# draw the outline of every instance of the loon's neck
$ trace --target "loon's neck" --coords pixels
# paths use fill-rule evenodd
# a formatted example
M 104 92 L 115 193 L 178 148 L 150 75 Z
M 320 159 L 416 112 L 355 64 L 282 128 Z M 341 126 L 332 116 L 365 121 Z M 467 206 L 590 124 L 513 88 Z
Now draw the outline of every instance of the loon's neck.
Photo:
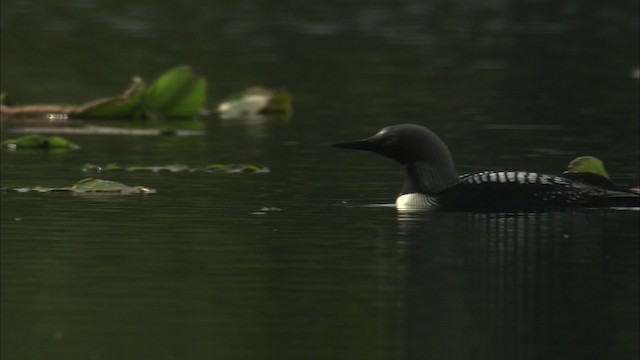
M 438 164 L 427 163 L 425 162 L 418 161 L 405 164 L 405 179 L 401 190 L 401 194 L 416 193 L 422 193 L 432 195 L 439 193 L 457 184 L 460 180 L 452 161 Z

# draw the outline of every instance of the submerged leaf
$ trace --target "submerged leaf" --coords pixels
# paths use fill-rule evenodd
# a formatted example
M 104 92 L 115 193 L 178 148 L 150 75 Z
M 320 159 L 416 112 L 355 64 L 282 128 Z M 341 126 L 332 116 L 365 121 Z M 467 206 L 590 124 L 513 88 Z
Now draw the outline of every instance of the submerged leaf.
M 16 139 L 9 139 L 1 142 L 2 146 L 13 150 L 20 149 L 78 149 L 79 146 L 59 136 L 46 137 L 39 135 L 27 135 Z
M 233 94 L 221 102 L 218 106 L 217 110 L 221 116 L 226 118 L 254 116 L 262 114 L 290 114 L 292 106 L 292 99 L 290 94 L 284 90 L 272 90 L 257 86 L 253 86 L 241 92 Z
M 173 68 L 161 75 L 148 89 L 144 97 L 143 104 L 146 115 L 155 117 L 182 118 L 192 117 L 198 114 L 205 105 L 207 85 L 206 79 L 195 75 L 189 66 L 184 65 Z

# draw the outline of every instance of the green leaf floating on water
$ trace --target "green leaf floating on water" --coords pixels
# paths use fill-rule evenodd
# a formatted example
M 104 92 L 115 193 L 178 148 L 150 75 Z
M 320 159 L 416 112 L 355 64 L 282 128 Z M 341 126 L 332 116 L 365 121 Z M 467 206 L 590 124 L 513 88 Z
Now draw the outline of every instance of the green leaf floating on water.
M 606 178 L 610 178 L 604 167 L 603 162 L 599 159 L 595 157 L 591 156 L 582 156 L 576 158 L 569 163 L 567 168 L 567 172 L 572 173 L 579 173 L 588 172 L 597 174 L 602 176 Z
M 39 104 L 16 106 L 10 107 L 3 104 L 0 107 L 1 113 L 10 116 L 56 115 L 62 117 L 93 119 L 99 118 L 122 119 L 136 119 L 142 116 L 149 119 L 192 118 L 198 115 L 205 105 L 207 86 L 207 81 L 202 77 L 195 75 L 189 66 L 183 65 L 169 70 L 161 75 L 151 86 L 147 87 L 140 77 L 134 77 L 132 83 L 121 95 L 97 99 L 80 105 L 52 104 Z
M 135 186 L 131 187 L 114 181 L 91 178 L 86 178 L 73 185 L 70 189 L 75 192 L 108 193 L 135 194 L 138 193 L 155 193 L 155 190 L 140 186 Z
M 203 168 L 194 168 L 181 164 L 173 164 L 161 166 L 133 166 L 125 167 L 114 164 L 108 164 L 104 166 L 101 166 L 93 164 L 85 164 L 81 171 L 90 172 L 125 171 L 139 171 L 162 172 L 193 172 L 226 173 L 267 173 L 271 170 L 267 167 L 263 167 L 251 164 L 215 164 L 209 165 Z
M 198 77 L 192 72 L 190 67 L 185 65 L 174 68 L 161 75 L 148 89 L 144 95 L 143 106 L 145 112 L 148 116 L 157 117 L 182 118 L 191 117 L 197 114 L 204 107 L 206 99 L 207 81 L 202 77 Z
M 289 115 L 292 110 L 292 97 L 286 90 L 272 90 L 257 86 L 253 86 L 241 92 L 233 94 L 221 102 L 217 108 L 218 113 L 224 118 L 247 117 L 259 115 L 276 114 L 282 114 Z
M 68 192 L 77 193 L 100 194 L 120 194 L 124 195 L 133 194 L 137 194 L 156 193 L 155 189 L 148 188 L 140 186 L 128 186 L 114 181 L 91 178 L 86 178 L 69 187 L 57 188 L 49 188 L 38 186 L 31 188 L 3 188 L 2 191 L 25 192 Z
M 9 139 L 1 142 L 2 147 L 13 150 L 24 149 L 78 149 L 79 146 L 61 137 L 57 136 L 46 137 L 39 135 L 29 135 L 14 139 Z

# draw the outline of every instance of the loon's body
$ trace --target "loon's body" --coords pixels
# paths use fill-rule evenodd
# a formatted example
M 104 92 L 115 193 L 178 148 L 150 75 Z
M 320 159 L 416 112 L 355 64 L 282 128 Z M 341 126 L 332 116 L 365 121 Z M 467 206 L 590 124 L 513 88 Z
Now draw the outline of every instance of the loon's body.
M 600 178 L 592 179 L 598 174 L 551 175 L 520 171 L 487 171 L 459 176 L 456 171 L 452 157 L 447 147 L 436 134 L 421 126 L 410 124 L 403 124 L 384 128 L 372 137 L 362 140 L 347 142 L 334 145 L 342 148 L 372 151 L 395 160 L 404 166 L 406 173 L 405 180 L 396 202 L 396 207 L 400 210 L 440 209 L 445 210 L 478 211 L 535 211 L 584 207 L 640 207 L 640 195 L 616 188 L 598 186 Z
M 437 208 L 443 210 L 474 211 L 535 211 L 559 209 L 574 207 L 626 207 L 634 205 L 629 201 L 637 196 L 629 194 L 605 189 L 583 181 L 577 181 L 561 176 L 520 171 L 484 171 L 484 172 L 460 175 L 458 183 L 436 194 L 430 194 L 422 193 L 418 188 L 414 191 L 402 190 L 396 201 L 396 207 L 400 210 L 424 209 Z M 640 197 L 636 202 L 636 206 L 640 206 Z

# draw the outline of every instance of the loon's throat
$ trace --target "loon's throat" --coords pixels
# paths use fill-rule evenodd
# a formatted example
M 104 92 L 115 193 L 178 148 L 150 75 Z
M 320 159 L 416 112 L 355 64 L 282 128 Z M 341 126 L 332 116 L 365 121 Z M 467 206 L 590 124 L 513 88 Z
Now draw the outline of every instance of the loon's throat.
M 435 166 L 429 163 L 423 162 L 413 162 L 405 165 L 406 172 L 407 172 L 402 191 L 404 193 L 415 192 L 419 192 L 427 194 L 437 194 L 457 184 L 460 180 L 453 166 Z

